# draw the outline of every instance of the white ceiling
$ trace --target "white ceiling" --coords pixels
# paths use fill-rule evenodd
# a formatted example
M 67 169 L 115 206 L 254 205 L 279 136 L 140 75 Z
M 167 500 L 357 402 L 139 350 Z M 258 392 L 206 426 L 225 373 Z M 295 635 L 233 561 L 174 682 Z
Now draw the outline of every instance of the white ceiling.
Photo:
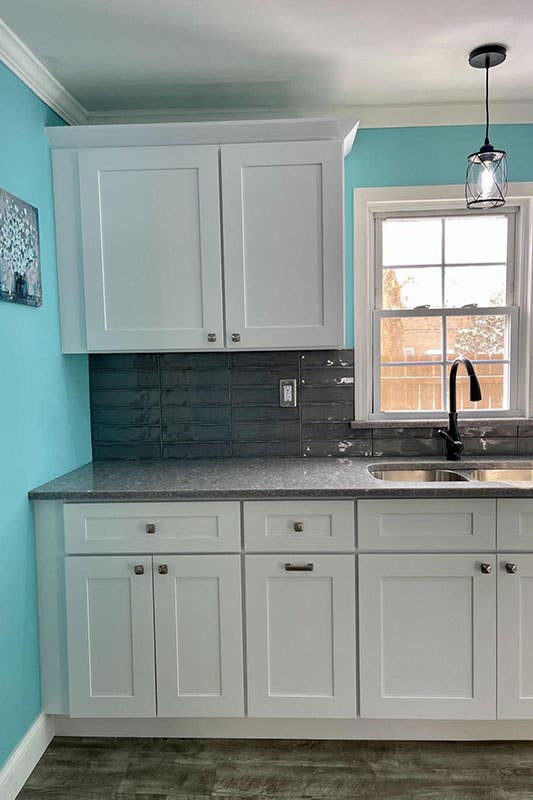
M 467 65 L 467 53 L 474 47 L 491 41 L 509 46 L 508 62 L 492 71 L 491 95 L 495 100 L 514 101 L 533 100 L 533 0 L 39 0 L 1 0 L 1 14 L 6 23 L 75 98 L 89 111 L 132 109 L 279 109 L 351 106 L 480 102 L 483 74 Z

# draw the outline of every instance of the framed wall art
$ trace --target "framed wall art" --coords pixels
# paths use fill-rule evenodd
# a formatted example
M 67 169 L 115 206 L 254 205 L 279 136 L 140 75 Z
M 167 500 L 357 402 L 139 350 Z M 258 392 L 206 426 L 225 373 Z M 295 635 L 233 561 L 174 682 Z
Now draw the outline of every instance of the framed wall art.
M 42 291 L 38 215 L 38 209 L 4 190 L 0 189 L 0 300 L 25 304 L 32 306 L 42 306 Z

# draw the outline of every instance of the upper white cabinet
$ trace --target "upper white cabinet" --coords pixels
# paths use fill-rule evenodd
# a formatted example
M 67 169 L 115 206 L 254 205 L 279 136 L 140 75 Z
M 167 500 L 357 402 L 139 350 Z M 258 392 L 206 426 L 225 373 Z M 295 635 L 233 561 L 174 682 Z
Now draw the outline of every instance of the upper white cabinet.
M 221 150 L 226 302 L 226 315 L 230 346 L 246 348 L 276 347 L 337 347 L 343 340 L 343 240 L 343 158 L 339 142 L 283 142 L 223 146 Z
M 204 349 L 208 344 L 208 336 L 215 337 L 209 347 L 220 348 L 223 343 L 221 253 L 219 206 L 218 149 L 214 146 L 199 147 L 143 147 L 90 149 L 79 152 L 79 172 L 82 244 L 88 351 Z
M 185 351 L 231 349 L 336 348 L 344 345 L 343 249 L 343 156 L 351 149 L 357 125 L 350 121 L 318 120 L 262 122 L 103 126 L 46 129 L 52 146 L 62 340 L 63 352 Z

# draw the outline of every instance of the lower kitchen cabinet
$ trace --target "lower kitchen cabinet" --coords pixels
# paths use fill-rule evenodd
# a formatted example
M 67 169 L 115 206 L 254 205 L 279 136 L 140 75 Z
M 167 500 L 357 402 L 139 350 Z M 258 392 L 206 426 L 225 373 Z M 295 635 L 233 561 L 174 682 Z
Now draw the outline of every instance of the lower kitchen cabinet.
M 514 554 L 498 556 L 498 718 L 507 719 L 533 719 L 533 554 Z
M 244 716 L 242 649 L 240 556 L 186 556 L 71 556 L 66 558 L 66 593 L 69 695 L 69 712 L 71 717 L 187 717 Z
M 152 717 L 156 715 L 156 699 L 152 586 L 152 556 L 74 556 L 65 559 L 69 698 L 69 712 L 71 717 Z
M 281 556 L 262 555 L 245 557 L 246 589 L 248 715 L 254 717 L 276 717 L 280 718 L 319 717 L 354 718 L 356 713 L 355 596 L 355 558 L 348 555 L 285 555 Z
M 241 618 L 242 614 L 240 566 L 240 556 L 173 556 L 154 557 L 154 589 L 158 717 L 232 717 L 244 715 L 242 634 Z
M 359 559 L 360 678 L 361 716 L 368 718 L 441 719 L 494 719 L 496 715 L 496 560 L 494 555 L 361 555 Z

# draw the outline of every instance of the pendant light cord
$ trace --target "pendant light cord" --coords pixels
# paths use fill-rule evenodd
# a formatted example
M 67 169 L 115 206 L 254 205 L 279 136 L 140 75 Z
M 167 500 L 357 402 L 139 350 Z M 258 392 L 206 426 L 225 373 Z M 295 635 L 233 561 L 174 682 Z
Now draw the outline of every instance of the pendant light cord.
M 485 100 L 486 122 L 485 145 L 489 144 L 489 85 L 489 58 L 487 55 L 485 65 L 486 74 L 485 89 Z

